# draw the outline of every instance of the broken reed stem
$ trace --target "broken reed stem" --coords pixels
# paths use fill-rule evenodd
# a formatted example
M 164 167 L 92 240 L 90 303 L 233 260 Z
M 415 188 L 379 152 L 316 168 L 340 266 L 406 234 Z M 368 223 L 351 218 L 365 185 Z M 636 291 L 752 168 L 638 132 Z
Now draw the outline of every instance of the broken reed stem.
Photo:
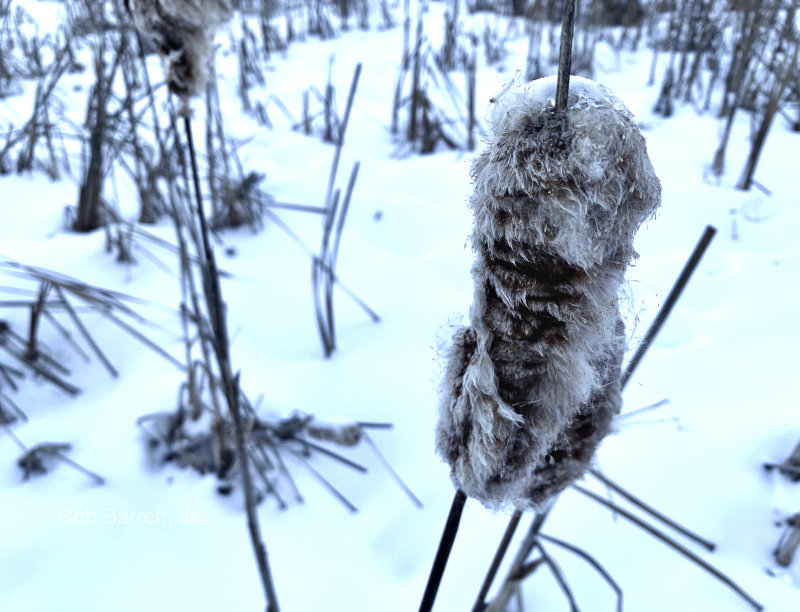
M 522 514 L 522 510 L 515 510 L 511 517 L 482 585 L 473 608 L 473 612 L 480 612 L 484 609 L 486 598 L 502 561 L 506 554 L 511 541 L 520 521 Z
M 605 499 L 600 495 L 573 483 L 572 488 L 593 500 L 625 518 L 654 537 L 683 555 L 726 585 L 735 592 L 756 610 L 764 610 L 763 606 L 758 602 L 729 577 L 685 547 L 659 530 L 618 505 Z
M 555 106 L 556 113 L 566 113 L 567 109 L 571 65 L 572 45 L 574 29 L 575 6 L 576 0 L 564 0 L 564 7 L 562 15 L 562 22 L 560 38 L 560 46 L 557 84 Z
M 418 612 L 430 612 L 440 585 L 450 552 L 454 543 L 463 510 L 467 497 L 461 489 L 457 488 L 451 507 L 429 577 L 420 607 Z
M 237 453 L 241 468 L 242 482 L 251 541 L 267 603 L 267 612 L 279 612 L 279 607 L 270 569 L 266 547 L 262 539 L 256 507 L 256 496 L 250 472 L 249 459 L 246 448 L 244 428 L 239 401 L 239 375 L 234 376 L 231 368 L 227 330 L 218 272 L 214 255 L 210 245 L 209 234 L 203 207 L 199 173 L 191 128 L 191 121 L 188 113 L 183 116 L 191 166 L 204 258 L 202 272 L 207 306 L 214 335 L 214 346 L 226 398 L 234 425 L 234 434 Z
M 693 252 L 684 267 L 662 306 L 638 347 L 635 353 L 624 369 L 621 381 L 622 390 L 624 388 L 666 320 L 675 304 L 680 297 L 717 231 L 713 226 L 707 225 Z
M 600 472 L 594 469 L 588 471 L 596 478 L 611 489 L 635 505 L 661 522 L 712 552 L 716 549 L 716 545 L 712 542 L 702 537 L 679 524 L 644 502 Z

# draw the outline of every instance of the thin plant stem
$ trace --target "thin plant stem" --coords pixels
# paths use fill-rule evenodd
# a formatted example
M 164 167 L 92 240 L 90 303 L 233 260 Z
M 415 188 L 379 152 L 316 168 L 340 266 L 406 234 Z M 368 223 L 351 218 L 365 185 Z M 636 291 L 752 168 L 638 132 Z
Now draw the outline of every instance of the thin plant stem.
M 505 531 L 480 590 L 473 608 L 473 612 L 480 612 L 484 607 L 486 598 L 502 561 L 506 554 L 511 541 L 520 521 L 522 514 L 522 510 L 515 510 L 511 517 Z
M 305 466 L 319 482 L 351 512 L 355 514 L 358 512 L 358 508 L 341 492 L 321 473 L 316 469 L 313 466 L 302 453 L 292 449 L 288 449 L 290 453 L 305 465 Z
M 756 610 L 764 610 L 763 606 L 758 602 L 729 577 L 682 545 L 654 527 L 618 505 L 605 499 L 600 495 L 573 483 L 572 488 L 623 517 L 686 557 L 726 585 L 735 592 Z
M 368 469 L 364 466 L 342 455 L 323 446 L 304 438 L 297 437 L 293 438 L 304 445 L 303 446 L 316 451 L 352 469 L 361 473 L 367 473 Z
M 451 507 L 429 577 L 420 607 L 418 612 L 430 612 L 433 606 L 456 535 L 467 496 L 461 489 L 457 489 Z
M 486 612 L 501 612 L 505 610 L 507 605 L 520 583 L 527 575 L 525 568 L 526 561 L 536 544 L 541 529 L 553 506 L 554 502 L 550 502 L 549 507 L 535 514 L 534 519 L 528 532 L 520 547 L 503 584 L 498 594 L 486 609 Z
M 349 122 L 350 113 L 352 108 L 358 83 L 362 68 L 362 64 L 358 63 L 355 69 L 344 113 L 337 137 L 335 150 L 324 203 L 326 209 L 331 206 L 331 200 L 341 154 L 344 144 L 345 133 Z
M 617 595 L 617 601 L 616 612 L 622 612 L 623 608 L 623 591 L 610 574 L 597 560 L 582 549 L 560 539 L 540 533 L 538 538 L 552 543 L 582 558 L 594 568 L 603 578 Z
M 205 218 L 199 174 L 189 114 L 183 116 L 191 165 L 202 244 L 204 252 L 203 271 L 203 284 L 214 336 L 214 346 L 224 390 L 233 422 L 236 450 L 240 464 L 247 516 L 247 521 L 252 545 L 267 602 L 267 612 L 279 612 L 279 607 L 270 569 L 266 547 L 262 538 L 256 507 L 256 496 L 250 471 L 249 458 L 246 448 L 244 426 L 239 403 L 239 375 L 233 375 L 230 360 L 227 327 L 215 257 L 209 241 L 209 232 Z
M 54 455 L 61 460 L 93 480 L 97 485 L 103 485 L 107 482 L 103 477 L 87 469 L 66 455 L 60 452 L 55 452 Z
M 423 505 L 422 503 L 387 460 L 374 441 L 365 431 L 363 434 L 363 438 L 371 448 L 383 466 L 398 485 L 409 498 L 416 507 L 421 509 Z
M 568 101 L 569 86 L 571 67 L 572 46 L 574 27 L 575 8 L 576 0 L 564 0 L 564 6 L 562 16 L 558 73 L 555 106 L 556 113 L 566 113 Z
M 717 230 L 709 224 L 705 229 L 693 252 L 684 267 L 653 322 L 640 343 L 635 353 L 624 369 L 621 384 L 623 390 L 671 312 L 675 304 L 681 295 L 715 235 Z
M 661 522 L 712 552 L 716 549 L 716 545 L 712 542 L 698 535 L 674 521 L 640 499 L 595 469 L 590 469 L 589 473 L 611 489 L 635 505 Z
M 535 546 L 539 551 L 545 563 L 547 564 L 565 596 L 570 606 L 571 612 L 580 612 L 576 599 L 560 567 L 552 557 L 547 553 L 538 536 L 535 542 Z
M 646 353 L 653 340 L 668 316 L 672 308 L 677 301 L 708 246 L 716 233 L 716 229 L 709 225 L 705 230 L 663 306 L 658 313 L 656 318 L 638 347 L 634 356 L 628 363 L 622 375 L 622 390 L 626 386 L 638 364 Z M 504 606 L 510 599 L 514 589 L 509 589 L 502 594 Z M 525 556 L 529 553 L 533 544 L 531 543 Z M 546 516 L 549 509 L 542 513 Z M 502 607 L 492 609 L 501 610 Z M 527 545 L 527 539 L 523 546 Z M 498 563 L 502 561 L 502 556 Z M 520 565 L 524 562 L 524 558 Z

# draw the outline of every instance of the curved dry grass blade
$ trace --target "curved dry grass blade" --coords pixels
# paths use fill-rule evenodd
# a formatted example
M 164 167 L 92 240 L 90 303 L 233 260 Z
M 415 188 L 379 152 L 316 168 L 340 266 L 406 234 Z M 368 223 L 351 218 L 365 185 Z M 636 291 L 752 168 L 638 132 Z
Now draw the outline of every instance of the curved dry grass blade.
M 623 608 L 623 592 L 621 588 L 606 569 L 595 559 L 584 550 L 560 539 L 540 533 L 539 538 L 552 543 L 555 545 L 565 549 L 582 558 L 594 568 L 603 578 L 616 594 L 617 598 L 616 612 L 622 612 Z
M 326 215 L 328 211 L 323 207 L 284 202 L 270 201 L 265 201 L 263 206 L 270 208 L 290 210 L 298 212 L 303 212 Z
M 555 560 L 548 554 L 541 542 L 537 539 L 535 546 L 539 551 L 544 561 L 550 569 L 555 579 L 565 596 L 570 606 L 571 612 L 580 612 L 577 602 L 562 570 Z
M 685 547 L 662 532 L 618 505 L 603 498 L 599 495 L 574 483 L 572 488 L 617 513 L 683 555 L 726 585 L 755 609 L 760 611 L 765 608 L 729 577 Z
M 362 67 L 362 63 L 358 63 L 355 69 L 344 113 L 337 137 L 336 142 L 336 147 L 330 173 L 324 204 L 326 208 L 330 208 L 332 196 L 340 158 L 344 143 L 344 139 L 348 124 Z
M 716 545 L 712 542 L 684 527 L 641 500 L 597 470 L 591 469 L 587 471 L 611 489 L 642 510 L 676 531 L 681 534 L 712 552 L 716 549 Z

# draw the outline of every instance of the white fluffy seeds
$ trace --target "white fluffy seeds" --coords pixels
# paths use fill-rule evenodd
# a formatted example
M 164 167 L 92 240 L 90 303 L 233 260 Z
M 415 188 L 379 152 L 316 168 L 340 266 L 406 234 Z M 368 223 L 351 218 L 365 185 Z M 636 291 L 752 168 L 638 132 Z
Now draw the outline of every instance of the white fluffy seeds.
M 454 485 L 489 506 L 538 507 L 582 474 L 620 406 L 620 373 L 625 331 L 618 311 L 617 294 L 626 267 L 634 256 L 633 235 L 660 203 L 660 186 L 647 155 L 644 141 L 627 109 L 606 87 L 582 78 L 572 77 L 566 124 L 553 112 L 556 78 L 543 79 L 505 90 L 496 100 L 488 146 L 474 163 L 473 232 L 475 294 L 470 327 L 460 328 L 454 336 L 444 381 L 437 434 L 438 450 L 451 466 Z
M 128 10 L 132 16 L 137 29 L 154 40 L 167 65 L 167 85 L 172 92 L 185 99 L 198 95 L 204 88 L 207 76 L 206 64 L 210 56 L 215 29 L 230 18 L 231 8 L 229 0 L 125 0 Z

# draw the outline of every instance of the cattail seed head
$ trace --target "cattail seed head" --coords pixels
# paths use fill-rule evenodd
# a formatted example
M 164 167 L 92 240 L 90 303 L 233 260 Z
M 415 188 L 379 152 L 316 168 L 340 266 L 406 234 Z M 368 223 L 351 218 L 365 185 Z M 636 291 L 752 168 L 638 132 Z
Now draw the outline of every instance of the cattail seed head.
M 201 93 L 207 80 L 207 63 L 211 55 L 213 39 L 216 28 L 230 18 L 232 10 L 229 0 L 125 0 L 126 8 L 133 18 L 134 25 L 145 35 L 153 39 L 166 63 L 166 79 L 169 90 L 185 100 Z
M 648 158 L 644 141 L 627 109 L 605 86 L 576 77 L 572 79 L 566 117 L 557 117 L 552 105 L 557 81 L 552 77 L 507 89 L 496 99 L 487 146 L 473 164 L 474 191 L 470 204 L 474 214 L 472 243 L 477 256 L 471 272 L 476 286 L 470 325 L 455 332 L 444 377 L 437 436 L 438 451 L 449 462 L 454 485 L 489 506 L 539 507 L 583 473 L 620 407 L 621 362 L 625 346 L 617 295 L 627 265 L 635 255 L 632 238 L 642 222 L 653 215 L 660 202 L 660 185 Z

